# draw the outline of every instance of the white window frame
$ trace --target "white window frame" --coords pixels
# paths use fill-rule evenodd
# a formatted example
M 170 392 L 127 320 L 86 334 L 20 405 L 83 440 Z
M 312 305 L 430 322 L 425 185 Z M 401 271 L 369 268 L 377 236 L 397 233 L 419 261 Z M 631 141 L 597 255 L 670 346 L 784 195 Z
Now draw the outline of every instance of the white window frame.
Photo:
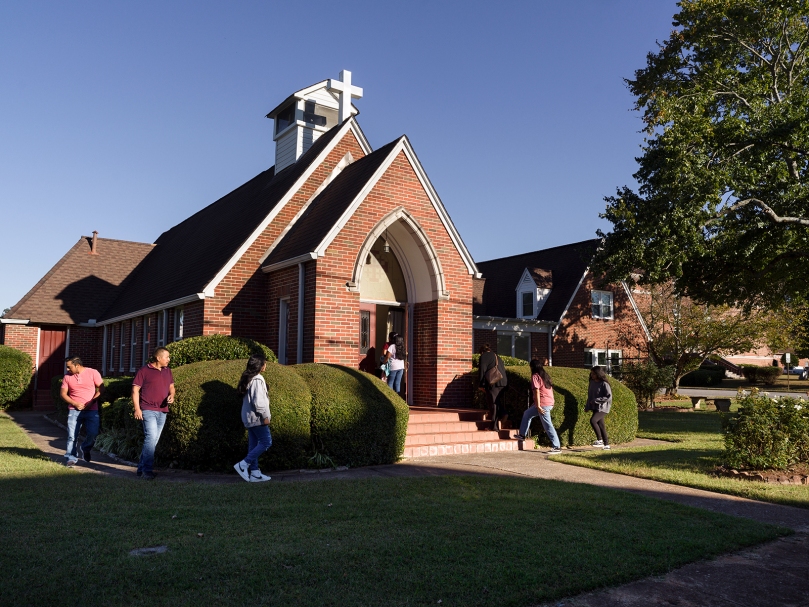
M 141 363 L 141 367 L 147 361 L 149 357 L 150 339 L 151 319 L 151 315 L 145 315 L 142 320 L 143 324 L 143 340 Z
M 608 320 L 614 319 L 614 297 L 612 291 L 593 290 L 591 293 L 591 313 L 593 318 Z M 610 309 L 610 315 L 606 316 L 600 313 L 596 314 L 594 306 L 595 306 L 595 298 L 599 296 L 599 310 L 603 310 L 604 305 L 603 300 L 604 296 L 608 296 Z
M 620 365 L 623 359 L 622 350 L 617 349 L 591 348 L 585 348 L 584 351 L 585 356 L 584 361 L 584 365 L 586 368 L 590 368 L 595 365 L 601 366 L 605 369 L 607 373 L 611 374 L 614 363 L 613 359 L 617 354 L 617 364 Z M 604 363 L 599 362 L 599 355 L 604 355 Z M 588 362 L 588 355 L 590 359 Z
M 119 323 L 120 338 L 119 336 L 120 345 L 120 349 L 119 372 L 123 373 L 125 368 L 124 365 L 125 354 L 126 350 L 125 333 L 126 324 L 124 320 Z
M 109 337 L 108 350 L 107 373 L 115 373 L 115 325 L 109 325 L 109 332 L 108 330 Z
M 168 315 L 168 311 L 164 309 L 157 312 L 157 347 L 163 347 L 166 345 L 167 327 Z
M 131 336 L 130 341 L 130 360 L 129 371 L 133 373 L 136 369 L 137 338 L 137 318 L 132 318 L 130 325 L 130 332 Z
M 537 288 L 532 288 L 534 289 L 520 290 L 518 296 L 518 318 L 535 318 L 537 313 L 536 311 L 537 303 Z M 524 297 L 526 295 L 530 295 L 532 300 L 532 308 L 531 312 L 525 312 Z
M 290 312 L 290 297 L 284 297 L 279 299 L 279 311 L 278 358 L 279 363 L 286 364 L 287 358 L 287 351 L 289 344 L 289 324 L 284 322 L 285 318 L 289 316 Z
M 174 315 L 174 330 L 173 341 L 179 341 L 183 339 L 184 333 L 184 308 L 181 306 L 175 308 Z

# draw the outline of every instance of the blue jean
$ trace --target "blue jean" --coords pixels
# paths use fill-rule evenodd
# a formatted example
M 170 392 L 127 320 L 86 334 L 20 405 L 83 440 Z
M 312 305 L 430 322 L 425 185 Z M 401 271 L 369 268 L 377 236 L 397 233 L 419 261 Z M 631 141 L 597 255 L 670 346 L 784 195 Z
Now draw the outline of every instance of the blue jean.
M 537 405 L 532 405 L 524 413 L 520 427 L 520 436 L 526 436 L 528 429 L 533 418 L 539 417 L 543 427 L 553 446 L 557 448 L 560 447 L 560 442 L 555 429 L 551 421 L 550 412 L 553 407 L 544 407 L 544 413 L 540 413 Z
M 153 473 L 155 449 L 165 423 L 167 414 L 156 410 L 142 410 L 143 420 L 144 440 L 142 452 L 138 466 L 138 471 L 147 474 Z
M 404 369 L 399 369 L 397 370 L 391 370 L 387 380 L 388 386 L 398 393 L 400 392 L 401 381 L 403 374 Z
M 252 471 L 258 469 L 258 457 L 268 450 L 272 444 L 272 439 L 269 426 L 265 425 L 247 427 L 249 444 L 248 449 L 248 453 L 244 460 L 248 465 L 248 471 Z
M 97 410 L 82 410 L 70 409 L 68 415 L 67 423 L 68 431 L 68 438 L 65 456 L 77 457 L 76 442 L 81 426 L 84 425 L 86 438 L 81 447 L 83 451 L 88 451 L 92 449 L 95 440 L 99 432 L 100 420 L 99 414 Z

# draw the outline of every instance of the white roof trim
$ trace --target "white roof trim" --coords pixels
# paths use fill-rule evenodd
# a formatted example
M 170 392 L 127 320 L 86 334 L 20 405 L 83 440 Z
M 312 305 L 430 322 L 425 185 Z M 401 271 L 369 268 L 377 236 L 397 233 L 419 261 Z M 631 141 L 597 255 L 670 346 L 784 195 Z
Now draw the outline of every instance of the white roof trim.
M 360 129 L 355 127 L 355 119 L 351 118 L 339 127 L 340 131 L 336 134 L 332 140 L 276 205 L 231 258 L 205 287 L 202 291 L 206 297 L 214 297 L 216 288 L 229 272 L 259 237 L 267 227 L 305 183 L 308 179 L 349 131 L 353 133 L 366 154 L 371 153 L 372 149 Z
M 25 325 L 31 323 L 30 319 L 23 319 L 0 318 L 0 324 L 14 324 Z
M 627 284 L 626 281 L 621 281 L 625 291 L 642 327 L 648 341 L 652 341 L 651 335 L 645 322 Z
M 191 303 L 200 300 L 204 300 L 207 296 L 203 293 L 198 293 L 145 308 L 116 317 L 99 322 L 94 326 L 103 326 L 126 320 L 154 312 L 173 307 L 187 303 Z
M 533 286 L 534 289 L 539 288 L 535 280 L 529 271 L 527 267 L 526 267 L 517 284 L 515 288 L 515 292 L 520 290 L 527 277 Z
M 440 199 L 428 179 L 406 136 L 402 136 L 385 159 L 352 202 L 315 250 L 319 258 L 324 256 L 327 249 L 394 161 L 400 152 L 404 152 L 406 158 L 411 165 L 440 219 L 466 266 L 469 274 L 480 279 L 481 275 L 477 268 L 471 255 L 461 239 Z
M 562 313 L 559 318 L 557 325 L 554 329 L 553 336 L 555 336 L 562 321 L 570 307 L 584 280 L 588 273 L 590 268 L 588 266 L 583 273 L 576 287 Z
M 273 264 L 265 266 L 261 268 L 262 272 L 267 273 L 293 266 L 303 262 L 310 261 L 317 258 L 317 253 L 311 252 Z

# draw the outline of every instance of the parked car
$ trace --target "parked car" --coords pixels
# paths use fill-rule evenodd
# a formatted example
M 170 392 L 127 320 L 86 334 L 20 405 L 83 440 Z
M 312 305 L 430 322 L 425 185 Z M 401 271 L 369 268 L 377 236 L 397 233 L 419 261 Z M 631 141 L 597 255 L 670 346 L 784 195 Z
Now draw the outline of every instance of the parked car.
M 803 376 L 806 373 L 804 367 L 800 366 L 792 366 L 788 369 L 785 367 L 783 372 L 784 374 L 797 375 Z

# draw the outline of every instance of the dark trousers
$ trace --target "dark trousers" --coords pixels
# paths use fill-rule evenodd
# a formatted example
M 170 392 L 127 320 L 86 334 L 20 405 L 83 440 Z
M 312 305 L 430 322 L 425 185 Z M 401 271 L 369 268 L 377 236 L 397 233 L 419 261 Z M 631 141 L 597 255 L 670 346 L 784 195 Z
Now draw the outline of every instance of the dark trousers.
M 599 411 L 594 411 L 590 420 L 591 425 L 595 433 L 598 440 L 602 440 L 605 445 L 609 444 L 607 433 L 604 422 L 604 419 L 607 413 Z
M 501 387 L 494 386 L 486 389 L 487 403 L 492 421 L 495 421 L 501 418 L 504 414 L 504 409 L 499 397 L 501 395 L 503 388 Z

